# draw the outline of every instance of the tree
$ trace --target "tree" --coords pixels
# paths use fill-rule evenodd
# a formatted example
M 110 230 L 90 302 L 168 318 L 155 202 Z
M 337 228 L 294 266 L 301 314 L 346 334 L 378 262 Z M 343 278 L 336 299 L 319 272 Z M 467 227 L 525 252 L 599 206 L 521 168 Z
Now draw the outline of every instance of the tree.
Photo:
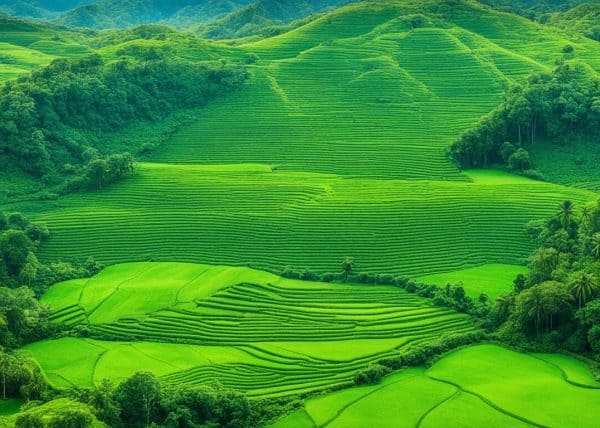
M 99 385 L 91 390 L 88 400 L 88 404 L 92 406 L 98 419 L 106 423 L 110 426 L 117 426 L 119 422 L 119 416 L 120 410 L 113 396 L 113 386 L 109 379 L 103 379 Z
M 525 325 L 532 322 L 538 336 L 543 327 L 547 331 L 553 330 L 555 324 L 554 321 L 556 316 L 570 311 L 573 298 L 569 290 L 564 284 L 554 281 L 546 281 L 542 283 L 525 290 L 517 296 L 516 303 L 516 312 Z
M 508 168 L 513 171 L 518 172 L 522 172 L 531 169 L 532 167 L 531 161 L 528 152 L 522 148 L 520 148 L 508 158 Z
M 564 200 L 559 206 L 557 212 L 557 216 L 561 223 L 564 228 L 568 228 L 571 224 L 573 220 L 574 216 L 574 206 L 573 202 L 569 200 Z
M 592 236 L 591 241 L 591 252 L 595 259 L 600 260 L 600 233 L 596 233 Z
M 120 384 L 115 391 L 114 396 L 121 410 L 121 418 L 124 423 L 134 427 L 139 426 L 149 426 L 160 400 L 160 384 L 151 372 L 138 372 Z
M 93 159 L 88 163 L 87 170 L 87 174 L 91 181 L 95 183 L 97 189 L 101 189 L 109 170 L 107 162 L 103 159 Z
M 25 283 L 30 287 L 33 280 L 34 281 L 37 275 L 40 264 L 37 258 L 33 252 L 30 252 L 26 258 L 26 262 L 21 271 L 20 276 Z
M 592 274 L 588 273 L 579 273 L 573 281 L 571 282 L 570 287 L 576 300 L 577 300 L 579 309 L 581 309 L 585 303 L 590 300 L 597 290 L 598 284 L 596 277 Z
M 344 281 L 348 281 L 349 276 L 353 271 L 354 267 L 354 263 L 353 259 L 349 257 L 345 257 L 343 261 L 341 266 L 342 268 L 342 272 L 344 277 Z
M 585 229 L 590 225 L 592 218 L 592 209 L 587 205 L 583 205 L 581 209 L 579 217 L 581 227 Z
M 537 250 L 534 253 L 529 259 L 529 267 L 530 271 L 529 276 L 530 283 L 536 284 L 551 279 L 552 273 L 556 268 L 559 262 L 559 254 L 557 250 L 553 248 L 546 248 L 542 247 Z
M 510 295 L 500 296 L 496 299 L 494 308 L 497 319 L 501 322 L 507 319 L 510 312 L 511 308 L 514 304 L 515 299 L 513 294 L 508 294 Z
M 34 245 L 27 235 L 23 231 L 12 229 L 0 234 L 0 259 L 2 259 L 10 276 L 15 276 L 19 275 L 27 260 L 28 255 L 34 250 Z

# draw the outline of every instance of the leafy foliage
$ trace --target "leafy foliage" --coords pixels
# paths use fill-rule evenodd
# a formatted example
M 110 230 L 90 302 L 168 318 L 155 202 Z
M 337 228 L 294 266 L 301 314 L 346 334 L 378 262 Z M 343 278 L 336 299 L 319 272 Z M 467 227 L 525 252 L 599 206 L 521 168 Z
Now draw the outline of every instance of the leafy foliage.
M 8 158 L 28 174 L 41 178 L 47 183 L 56 183 L 68 177 L 67 189 L 80 186 L 89 182 L 98 187 L 105 181 L 115 180 L 131 171 L 132 160 L 129 154 L 103 159 L 97 159 L 107 150 L 102 146 L 103 136 L 136 122 L 158 120 L 179 109 L 198 107 L 217 95 L 231 90 L 240 85 L 246 78 L 244 70 L 222 63 L 194 63 L 165 58 L 161 53 L 151 48 L 125 52 L 128 56 L 108 64 L 98 54 L 81 60 L 57 60 L 45 68 L 6 84 L 0 92 L 0 157 Z
M 549 219 L 541 226 L 537 222 L 528 224 L 528 232 L 538 240 L 539 248 L 529 257 L 529 274 L 516 278 L 514 292 L 497 300 L 494 308 L 495 318 L 500 325 L 499 337 L 512 343 L 526 344 L 529 338 L 550 348 L 564 347 L 572 351 L 599 353 L 600 347 L 598 330 L 600 301 L 599 297 L 600 257 L 598 234 L 600 230 L 600 203 L 589 206 L 578 207 L 569 200 L 559 205 L 555 216 Z
M 449 155 L 463 168 L 484 168 L 496 163 L 505 163 L 511 171 L 531 175 L 532 166 L 526 148 L 535 144 L 538 136 L 542 135 L 561 144 L 569 144 L 570 140 L 581 137 L 596 138 L 600 135 L 600 78 L 582 64 L 566 64 L 558 67 L 551 73 L 541 73 L 531 76 L 525 85 L 515 85 L 509 90 L 504 102 L 488 115 L 482 118 L 477 126 L 465 132 L 449 149 Z

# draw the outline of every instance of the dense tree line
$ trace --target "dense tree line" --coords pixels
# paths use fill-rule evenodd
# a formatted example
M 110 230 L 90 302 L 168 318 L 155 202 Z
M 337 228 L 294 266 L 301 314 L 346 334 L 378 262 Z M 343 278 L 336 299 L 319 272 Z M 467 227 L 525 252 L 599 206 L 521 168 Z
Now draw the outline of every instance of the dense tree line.
M 25 405 L 22 412 L 17 416 L 15 426 L 19 428 L 27 428 L 47 426 L 82 428 L 92 426 L 93 421 L 100 421 L 113 428 L 125 427 L 132 428 L 153 426 L 169 428 L 190 427 L 217 427 L 242 428 L 261 425 L 283 411 L 291 410 L 280 406 L 279 400 L 263 401 L 250 401 L 244 394 L 224 387 L 219 384 L 192 386 L 181 385 L 177 386 L 162 384 L 152 373 L 139 371 L 116 386 L 106 378 L 97 386 L 90 388 L 74 388 L 63 391 L 52 391 L 39 377 L 36 383 L 32 380 L 20 387 L 22 395 L 28 393 L 28 399 L 35 400 Z M 29 362 L 22 356 L 18 362 L 24 367 L 11 369 L 7 376 L 9 391 L 14 391 L 14 380 L 29 376 L 36 377 L 30 373 L 36 366 L 26 366 Z M 52 403 L 71 402 L 71 406 L 54 407 L 50 426 L 45 413 L 34 411 L 44 398 Z M 0 352 L 0 365 L 4 364 L 3 356 Z M 6 364 L 17 364 L 12 361 Z M 78 406 L 72 403 L 82 403 Z
M 563 348 L 578 353 L 590 353 L 600 362 L 600 203 L 578 206 L 569 201 L 564 201 L 557 209 L 556 215 L 544 222 L 531 222 L 527 228 L 528 232 L 540 245 L 528 260 L 528 274 L 518 276 L 514 283 L 514 290 L 509 294 L 498 299 L 495 304 L 493 314 L 499 327 L 498 337 L 510 343 L 523 344 L 533 341 L 549 348 Z
M 46 67 L 29 75 L 7 83 L 0 90 L 0 157 L 15 164 L 28 174 L 40 178 L 46 183 L 60 182 L 67 178 L 72 186 L 87 183 L 100 188 L 101 182 L 95 172 L 104 176 L 103 170 L 114 179 L 120 174 L 131 172 L 132 158 L 125 153 L 119 158 L 103 159 L 114 149 L 103 146 L 104 136 L 139 121 L 156 121 L 179 109 L 198 107 L 219 94 L 227 92 L 239 86 L 246 78 L 246 71 L 223 62 L 195 63 L 168 57 L 165 53 L 152 48 L 122 51 L 123 56 L 116 61 L 106 62 L 98 54 L 79 60 L 56 60 Z M 125 166 L 116 165 L 117 161 L 127 161 Z M 113 166 L 102 165 L 102 159 Z
M 600 138 L 600 78 L 584 64 L 563 64 L 550 73 L 539 73 L 532 76 L 523 84 L 515 85 L 511 87 L 502 103 L 475 126 L 461 135 L 459 139 L 449 148 L 449 156 L 463 168 L 484 168 L 498 163 L 506 165 L 510 170 L 527 175 L 536 175 L 527 150 L 542 137 L 560 144 L 569 144 L 570 140 L 581 138 Z M 565 50 L 570 51 L 573 47 L 567 46 Z
M 15 349 L 27 343 L 47 337 L 53 332 L 48 320 L 49 313 L 48 308 L 40 305 L 36 297 L 42 294 L 49 285 L 65 280 L 90 276 L 98 272 L 102 267 L 91 258 L 82 263 L 57 262 L 43 263 L 38 260 L 36 254 L 41 243 L 49 237 L 49 231 L 43 223 L 32 222 L 20 213 L 5 214 L 0 212 L 0 349 Z

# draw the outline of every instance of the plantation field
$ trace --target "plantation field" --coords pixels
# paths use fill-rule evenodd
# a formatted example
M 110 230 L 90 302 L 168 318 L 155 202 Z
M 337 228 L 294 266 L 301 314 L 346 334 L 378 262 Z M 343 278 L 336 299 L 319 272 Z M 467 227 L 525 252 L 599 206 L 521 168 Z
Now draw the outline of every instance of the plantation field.
M 470 332 L 474 329 L 469 317 L 446 308 L 435 307 L 423 299 L 395 287 L 333 284 L 284 279 L 272 274 L 247 268 L 176 263 L 146 263 L 113 265 L 91 279 L 69 281 L 55 285 L 43 296 L 42 303 L 50 305 L 53 323 L 84 326 L 90 336 L 104 339 L 65 338 L 34 343 L 24 348 L 39 362 L 50 382 L 56 386 L 89 386 L 105 378 L 122 379 L 141 369 L 152 370 L 166 382 L 197 384 L 214 380 L 246 392 L 251 396 L 265 396 L 297 393 L 349 383 L 356 371 L 370 362 L 400 352 L 448 333 Z
M 557 360 L 590 380 L 591 374 L 585 364 L 563 355 L 532 355 L 519 353 L 494 345 L 476 345 L 456 351 L 444 357 L 429 368 L 410 368 L 387 377 L 377 385 L 352 388 L 308 400 L 303 409 L 278 421 L 273 427 L 279 428 L 294 427 L 370 427 L 376 421 L 377 427 L 447 427 L 478 426 L 493 427 L 562 426 L 597 427 L 597 417 L 594 411 L 600 398 L 600 384 L 592 381 L 583 387 L 571 383 L 557 365 L 547 362 Z
M 345 178 L 326 174 L 274 171 L 267 165 L 239 165 L 209 166 L 149 164 L 139 164 L 135 176 L 106 190 L 73 195 L 55 201 L 33 202 L 7 208 L 22 210 L 47 223 L 53 235 L 40 251 L 43 259 L 93 256 L 103 263 L 152 260 L 161 261 L 180 261 L 251 266 L 277 273 L 286 266 L 308 267 L 321 272 L 339 272 L 339 264 L 345 256 L 355 257 L 357 272 L 388 273 L 412 277 L 448 272 L 491 263 L 520 264 L 533 248 L 522 227 L 529 221 L 551 215 L 561 200 L 588 201 L 596 198 L 595 193 L 531 180 L 495 171 L 475 171 L 464 174 L 469 181 L 460 182 Z
M 508 84 L 539 70 L 549 70 L 561 56 L 566 42 L 576 47 L 577 57 L 597 68 L 600 64 L 597 42 L 581 38 L 470 2 L 408 1 L 361 2 L 342 7 L 290 32 L 271 38 L 238 46 L 195 42 L 184 35 L 171 35 L 165 40 L 132 40 L 98 49 L 106 58 L 114 58 L 121 48 L 170 46 L 187 59 L 234 58 L 256 55 L 249 65 L 252 77 L 240 90 L 205 107 L 196 123 L 183 127 L 150 158 L 154 163 L 139 164 L 135 177 L 101 192 L 91 192 L 48 201 L 1 206 L 4 211 L 20 210 L 48 223 L 53 235 L 40 251 L 43 260 L 93 256 L 105 264 L 150 260 L 243 265 L 278 272 L 286 266 L 307 267 L 318 272 L 338 271 L 341 258 L 354 257 L 359 272 L 391 273 L 416 278 L 495 264 L 521 265 L 534 246 L 522 232 L 525 222 L 549 215 L 563 198 L 581 202 L 597 198 L 592 183 L 582 183 L 589 191 L 536 182 L 493 171 L 459 171 L 444 152 L 457 136 L 498 104 Z M 27 49 L 47 42 L 53 31 L 27 31 L 19 27 L 8 30 L 0 41 Z M 476 270 L 466 287 L 474 295 L 485 289 L 495 296 L 506 288 L 478 277 L 484 273 Z M 415 12 L 424 14 L 417 26 L 412 20 Z M 61 35 L 65 42 L 76 43 L 76 37 Z M 57 54 L 44 48 L 44 56 Z
M 534 72 L 551 69 L 563 55 L 562 49 L 566 43 L 574 45 L 578 56 L 600 71 L 600 51 L 598 43 L 584 38 L 574 40 L 565 34 L 522 18 L 484 8 L 475 2 L 442 2 L 436 1 L 393 1 L 361 2 L 341 8 L 289 33 L 240 46 L 241 50 L 257 55 L 259 61 L 251 67 L 253 77 L 243 88 L 231 96 L 207 107 L 196 124 L 184 127 L 153 158 L 156 162 L 189 164 L 268 163 L 282 170 L 321 172 L 356 177 L 464 181 L 465 177 L 445 155 L 445 149 L 462 133 L 498 104 L 508 84 L 524 78 Z M 418 28 L 414 28 L 411 19 L 416 12 L 425 14 Z
M 11 20 L 6 20 L 0 17 L 0 83 L 13 78 L 50 63 L 53 59 L 66 57 L 73 58 L 91 53 L 91 49 L 81 43 L 83 36 L 61 29 Z
M 441 286 L 448 284 L 455 284 L 462 282 L 467 294 L 474 298 L 478 298 L 480 294 L 484 293 L 493 300 L 499 296 L 510 292 L 515 278 L 519 274 L 523 274 L 528 271 L 524 266 L 520 266 L 503 264 L 488 264 L 484 265 L 452 272 L 424 276 L 416 279 L 421 282 Z

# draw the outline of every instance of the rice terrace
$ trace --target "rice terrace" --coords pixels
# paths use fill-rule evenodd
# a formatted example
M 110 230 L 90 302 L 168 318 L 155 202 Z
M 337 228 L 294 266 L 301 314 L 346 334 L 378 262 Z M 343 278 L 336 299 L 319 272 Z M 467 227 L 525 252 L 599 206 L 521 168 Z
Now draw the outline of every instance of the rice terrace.
M 600 4 L 597 0 L 101 0 L 0 0 L 0 427 L 231 427 L 313 428 L 380 427 L 599 427 L 600 421 Z

